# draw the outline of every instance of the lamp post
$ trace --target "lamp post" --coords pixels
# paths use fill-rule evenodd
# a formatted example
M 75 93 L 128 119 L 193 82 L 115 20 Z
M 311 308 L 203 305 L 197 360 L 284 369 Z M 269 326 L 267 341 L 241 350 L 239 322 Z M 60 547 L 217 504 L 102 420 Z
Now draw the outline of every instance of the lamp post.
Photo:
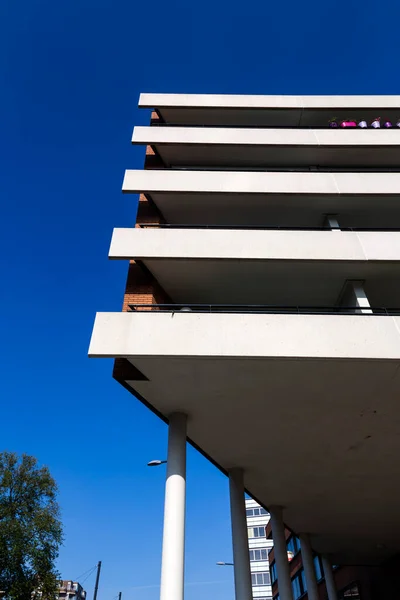
M 219 566 L 234 566 L 234 563 L 233 562 L 229 562 L 220 561 L 216 562 L 216 565 Z
M 147 466 L 152 467 L 158 466 L 162 464 L 166 464 L 167 462 L 167 460 L 153 460 L 149 462 L 148 461 Z

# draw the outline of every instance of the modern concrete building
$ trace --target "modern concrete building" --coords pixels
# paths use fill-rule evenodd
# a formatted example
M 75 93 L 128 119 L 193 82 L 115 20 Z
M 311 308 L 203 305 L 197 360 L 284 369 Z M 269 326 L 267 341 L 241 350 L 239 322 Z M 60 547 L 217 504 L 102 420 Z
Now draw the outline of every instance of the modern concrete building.
M 266 539 L 266 528 L 270 519 L 267 511 L 252 499 L 245 499 L 246 511 L 246 515 L 248 535 L 250 566 L 252 585 L 252 594 L 253 600 L 270 600 L 272 595 L 268 556 L 268 552 L 273 546 L 272 539 Z
M 400 548 L 400 471 L 397 456 L 400 451 L 400 309 L 400 129 L 329 129 L 329 118 L 371 120 L 378 116 L 396 122 L 400 115 L 400 96 L 314 96 L 236 96 L 143 94 L 139 106 L 154 109 L 149 127 L 135 127 L 132 142 L 146 147 L 145 171 L 126 171 L 122 191 L 140 195 L 136 226 L 114 230 L 110 251 L 111 259 L 130 261 L 122 312 L 96 314 L 89 356 L 115 358 L 114 376 L 126 389 L 169 424 L 169 437 L 161 584 L 161 600 L 183 600 L 184 563 L 186 439 L 229 476 L 236 600 L 248 600 L 252 593 L 244 496 L 244 490 L 270 512 L 274 544 L 275 596 L 287 600 L 299 597 L 288 561 L 286 531 L 300 540 L 305 584 L 298 589 L 311 600 L 319 596 L 313 555 L 319 554 L 324 565 L 329 600 L 338 598 L 333 565 L 363 565 L 370 574 L 360 593 L 362 600 L 397 595 L 395 567 Z

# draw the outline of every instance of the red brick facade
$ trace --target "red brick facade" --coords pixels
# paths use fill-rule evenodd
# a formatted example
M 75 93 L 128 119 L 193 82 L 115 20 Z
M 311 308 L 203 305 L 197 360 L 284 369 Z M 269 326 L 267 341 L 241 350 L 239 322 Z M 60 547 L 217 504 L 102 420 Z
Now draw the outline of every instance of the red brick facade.
M 143 265 L 138 262 L 130 261 L 127 278 L 122 311 L 129 311 L 129 304 L 156 304 L 171 303 L 171 300 L 147 269 Z M 138 204 L 136 223 L 136 227 L 146 224 L 157 224 L 164 223 L 165 220 L 154 204 L 151 199 L 144 194 L 140 194 Z M 162 162 L 151 147 L 147 145 L 144 169 L 162 168 Z M 156 124 L 159 120 L 157 113 L 153 112 L 151 116 L 151 125 Z M 137 310 L 151 310 L 151 308 L 142 307 Z
M 151 274 L 139 262 L 131 261 L 129 265 L 127 280 L 122 309 L 125 312 L 130 310 L 129 304 L 160 304 L 171 303 L 170 299 Z M 151 307 L 138 307 L 137 310 L 151 310 Z
M 171 303 L 171 300 L 149 271 L 140 262 L 131 260 L 129 264 L 122 309 L 123 313 L 131 310 L 129 305 L 140 304 L 154 305 L 159 304 Z M 165 222 L 165 220 L 156 207 L 150 198 L 143 194 L 139 195 L 136 223 L 136 227 L 146 224 L 159 224 Z M 125 359 L 115 359 L 113 373 L 113 377 L 121 383 L 127 380 L 141 379 L 140 374 L 133 372 L 131 364 Z M 161 160 L 154 151 L 151 146 L 147 146 L 145 160 L 144 169 L 164 168 Z M 153 112 L 151 116 L 151 124 L 156 124 L 159 118 L 156 112 Z M 153 310 L 149 307 L 137 307 L 136 310 Z
M 334 578 L 339 599 L 344 595 L 340 593 L 354 584 L 358 587 L 361 600 L 388 600 L 388 598 L 398 598 L 397 590 L 400 567 L 400 557 L 396 557 L 380 566 L 349 566 L 351 565 L 340 566 L 334 569 Z M 292 579 L 303 566 L 302 562 L 301 551 L 299 551 L 290 562 L 290 575 Z M 327 592 L 324 578 L 317 583 L 318 587 L 319 600 L 327 600 Z M 274 599 L 279 593 L 279 581 L 275 581 L 272 587 L 272 594 Z M 270 567 L 275 562 L 274 551 L 272 547 L 268 555 Z M 271 523 L 268 523 L 266 530 L 266 537 L 271 540 L 272 536 Z M 285 529 L 285 537 L 288 540 L 292 534 L 290 530 Z M 307 600 L 308 597 L 306 592 L 301 598 L 301 600 Z

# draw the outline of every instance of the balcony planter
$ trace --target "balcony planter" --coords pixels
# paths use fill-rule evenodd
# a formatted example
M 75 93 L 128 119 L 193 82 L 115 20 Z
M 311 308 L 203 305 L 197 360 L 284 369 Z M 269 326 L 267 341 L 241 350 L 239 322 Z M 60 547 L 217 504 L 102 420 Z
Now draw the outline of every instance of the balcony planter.
M 329 127 L 334 128 L 338 128 L 337 118 L 333 118 L 329 120 Z
M 375 128 L 379 128 L 381 127 L 380 122 L 380 117 L 379 117 L 375 119 L 374 119 L 371 124 L 371 127 Z
M 396 127 L 399 127 L 400 129 L 400 118 L 396 123 Z
M 386 121 L 384 124 L 384 127 L 387 128 L 392 128 L 393 126 L 391 122 L 390 121 Z
M 368 126 L 367 122 L 365 120 L 361 120 L 360 122 L 359 120 L 358 127 L 363 128 L 367 128 Z
M 340 125 L 342 128 L 351 127 L 357 127 L 357 125 L 356 121 L 352 120 L 343 120 Z

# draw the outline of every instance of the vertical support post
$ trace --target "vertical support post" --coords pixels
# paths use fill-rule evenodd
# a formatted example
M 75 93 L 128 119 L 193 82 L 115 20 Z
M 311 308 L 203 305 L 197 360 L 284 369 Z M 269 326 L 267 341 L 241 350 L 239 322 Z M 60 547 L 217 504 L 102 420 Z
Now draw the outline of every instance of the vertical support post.
M 341 231 L 340 228 L 339 221 L 338 223 L 337 215 L 332 214 L 328 214 L 326 215 L 325 216 L 324 225 L 329 228 L 333 231 Z
M 184 558 L 185 536 L 185 512 L 186 490 L 186 441 L 187 419 L 186 415 L 179 413 L 170 414 L 169 423 L 167 469 L 165 493 L 163 540 L 160 596 L 161 600 L 183 600 L 184 594 Z
M 307 587 L 307 592 L 309 600 L 318 600 L 318 590 L 314 566 L 312 550 L 308 534 L 300 534 L 299 537 L 301 545 L 301 551 L 302 559 L 305 575 Z
M 364 289 L 364 280 L 347 280 L 340 295 L 339 306 L 347 307 L 349 311 L 355 314 L 372 314 L 372 310 Z
M 326 587 L 328 598 L 328 600 L 337 600 L 338 598 L 336 587 L 334 579 L 331 561 L 327 555 L 322 555 L 321 557 L 322 561 L 322 565 L 324 573 Z
M 252 586 L 250 566 L 246 516 L 245 500 L 244 493 L 243 470 L 236 468 L 229 471 L 229 481 L 232 535 L 234 566 L 235 596 L 236 600 L 252 600 Z
M 363 281 L 354 281 L 350 283 L 352 283 L 357 306 L 361 310 L 357 311 L 363 314 L 372 314 L 372 310 L 371 310 L 369 302 L 364 289 Z
M 274 545 L 274 551 L 278 582 L 280 600 L 293 600 L 293 593 L 291 583 L 290 572 L 286 545 L 285 530 L 282 515 L 282 508 L 278 506 L 269 507 L 273 541 Z

